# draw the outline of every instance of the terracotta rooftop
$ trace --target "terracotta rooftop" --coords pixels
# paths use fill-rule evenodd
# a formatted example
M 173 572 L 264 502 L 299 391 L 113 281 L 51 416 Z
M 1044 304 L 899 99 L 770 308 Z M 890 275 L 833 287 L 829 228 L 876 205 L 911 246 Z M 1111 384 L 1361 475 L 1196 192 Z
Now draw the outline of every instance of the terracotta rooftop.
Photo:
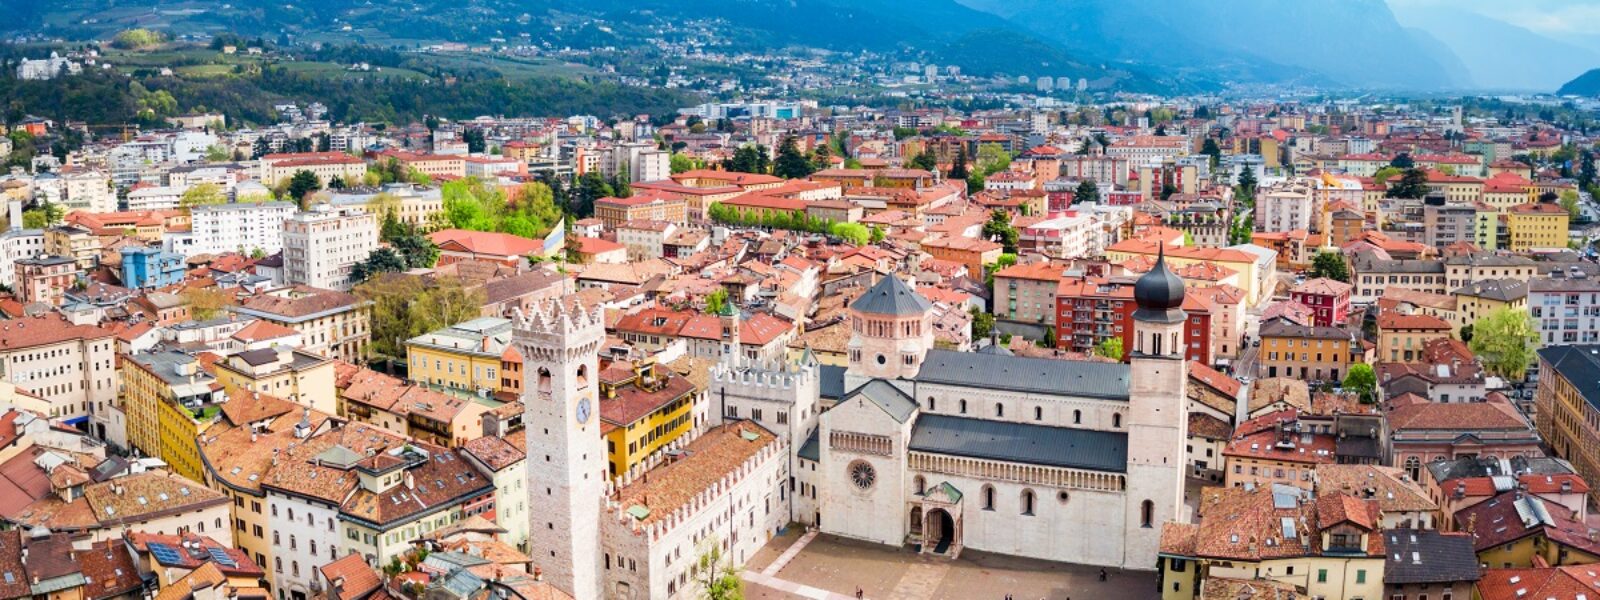
M 649 509 L 649 514 L 639 523 L 648 524 L 667 516 L 754 456 L 767 446 L 776 443 L 776 437 L 769 431 L 749 421 L 736 421 L 707 431 L 685 447 L 685 457 L 652 469 L 644 476 L 618 490 L 615 498 L 625 508 L 643 506 Z

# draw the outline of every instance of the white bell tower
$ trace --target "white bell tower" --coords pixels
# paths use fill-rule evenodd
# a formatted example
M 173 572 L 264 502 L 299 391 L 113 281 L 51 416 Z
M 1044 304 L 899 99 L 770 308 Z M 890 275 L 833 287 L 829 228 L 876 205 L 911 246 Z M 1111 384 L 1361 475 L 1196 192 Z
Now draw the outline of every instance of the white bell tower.
M 579 598 L 603 598 L 599 520 L 607 481 L 606 456 L 600 429 L 597 391 L 598 365 L 597 352 L 605 337 L 601 310 L 586 311 L 581 307 L 568 307 L 560 300 L 514 314 L 513 341 L 523 358 L 523 395 L 530 519 L 529 536 L 530 559 L 543 570 L 551 584 Z
M 1163 523 L 1170 521 L 1188 522 L 1189 518 L 1184 501 L 1187 412 L 1185 389 L 1187 370 L 1184 336 L 1187 315 L 1183 310 L 1184 282 L 1168 269 L 1161 249 L 1155 266 L 1135 284 L 1134 347 L 1130 355 L 1130 374 L 1124 556 L 1123 563 L 1128 568 L 1155 569 Z

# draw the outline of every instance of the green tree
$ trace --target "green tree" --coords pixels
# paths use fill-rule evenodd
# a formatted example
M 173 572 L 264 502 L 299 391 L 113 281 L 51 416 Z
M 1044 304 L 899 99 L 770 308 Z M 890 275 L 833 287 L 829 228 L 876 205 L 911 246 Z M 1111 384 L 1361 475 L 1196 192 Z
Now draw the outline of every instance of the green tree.
M 441 277 L 428 280 L 418 277 L 399 274 L 388 274 L 374 277 L 354 288 L 353 294 L 371 303 L 371 323 L 372 351 L 378 355 L 393 358 L 403 358 L 405 353 L 404 341 L 420 334 L 476 317 L 482 309 L 484 298 L 481 288 L 465 288 L 459 279 L 452 277 Z
M 669 161 L 670 165 L 670 170 L 672 174 L 677 174 L 689 171 L 698 168 L 697 163 L 691 158 L 686 155 L 678 153 L 674 153 L 670 157 Z
M 1054 327 L 1047 327 L 1044 335 L 1040 343 L 1041 346 L 1047 348 L 1054 348 L 1057 344 L 1057 337 Z
M 1257 189 L 1258 182 L 1255 174 L 1254 169 L 1246 167 L 1241 169 L 1237 179 L 1237 188 L 1236 193 L 1248 199 L 1253 199 Z
M 994 327 L 995 321 L 995 316 L 991 313 L 980 311 L 978 307 L 974 306 L 969 308 L 969 313 L 972 317 L 972 338 L 976 340 L 990 337 Z
M 870 242 L 874 244 L 882 242 L 886 237 L 886 232 L 882 227 L 875 225 L 870 228 Z
M 852 244 L 857 246 L 861 246 L 870 242 L 872 235 L 870 230 L 862 224 L 856 223 L 837 223 L 832 226 L 830 233 L 835 236 L 839 237 Z
M 1122 361 L 1124 354 L 1123 341 L 1121 337 L 1112 336 L 1104 339 L 1094 347 L 1093 352 L 1095 355 L 1113 360 Z
M 314 173 L 304 170 L 299 170 L 294 173 L 289 182 L 287 192 L 290 198 L 302 204 L 310 194 L 321 189 L 321 182 Z
M 1212 168 L 1215 169 L 1219 163 L 1222 155 L 1222 151 L 1214 138 L 1207 137 L 1204 142 L 1200 153 L 1209 157 Z
M 232 157 L 232 152 L 225 147 L 220 145 L 212 145 L 207 147 L 205 158 L 206 162 L 228 162 Z
M 724 288 L 720 287 L 705 296 L 705 314 L 716 315 L 724 314 L 729 308 L 729 296 L 728 291 Z
M 1080 204 L 1100 201 L 1100 193 L 1097 185 L 1093 180 L 1085 179 L 1076 188 L 1073 195 L 1073 204 Z
M 719 546 L 713 538 L 710 543 L 704 544 L 706 548 L 698 559 L 698 569 L 697 582 L 701 590 L 701 596 L 706 600 L 743 600 L 742 578 L 739 573 L 739 568 L 730 560 L 724 560 Z
M 1415 168 L 1415 161 L 1409 153 L 1403 152 L 1396 155 L 1390 162 L 1390 166 L 1401 169 L 1409 170 Z
M 1381 183 L 1394 176 L 1403 174 L 1404 170 L 1397 167 L 1389 166 L 1384 166 L 1375 172 L 1372 177 L 1373 181 L 1377 183 Z
M 1532 319 L 1525 310 L 1501 307 L 1480 318 L 1474 323 L 1470 349 L 1479 356 L 1490 373 L 1512 381 L 1522 381 L 1540 345 L 1540 339 Z
M 735 150 L 734 155 L 723 163 L 723 167 L 726 171 L 764 174 L 768 172 L 769 161 L 766 148 L 759 145 L 746 145 Z
M 1427 174 L 1422 169 L 1410 168 L 1405 170 L 1398 183 L 1393 185 L 1386 191 L 1386 196 L 1392 198 L 1419 199 L 1425 197 L 1429 191 Z
M 938 166 L 936 157 L 932 151 L 924 151 L 916 155 L 908 165 L 911 168 L 925 170 L 931 172 L 936 172 Z
M 916 129 L 908 127 L 900 127 L 896 126 L 891 130 L 896 140 L 902 140 L 916 135 L 919 133 Z
M 1581 216 L 1581 211 L 1579 203 L 1579 195 L 1577 191 L 1573 190 L 1562 190 L 1559 195 L 1559 205 L 1569 212 L 1569 219 L 1576 220 Z
M 1374 370 L 1370 365 L 1363 363 L 1356 363 L 1351 366 L 1342 383 L 1343 390 L 1358 394 L 1362 403 L 1371 404 L 1376 403 L 1376 376 Z
M 139 50 L 151 48 L 160 44 L 164 41 L 164 37 L 161 33 L 147 29 L 138 28 L 121 31 L 113 37 L 112 46 L 121 49 L 132 49 Z
M 1334 251 L 1322 251 L 1315 256 L 1308 276 L 1314 278 L 1326 278 L 1348 283 L 1350 278 L 1348 266 L 1345 259 L 1341 253 Z
M 773 175 L 787 179 L 802 179 L 811 175 L 814 171 L 812 162 L 799 150 L 797 140 L 793 135 L 785 137 L 782 141 L 776 158 L 773 163 Z
M 995 240 L 1002 244 L 1005 253 L 1016 253 L 1019 239 L 1019 233 L 1011 224 L 1011 217 L 1008 211 L 1001 209 L 994 209 L 989 220 L 982 226 L 982 235 L 987 239 Z
M 981 144 L 978 149 L 977 163 L 978 169 L 985 177 L 1007 169 L 1011 162 L 1011 156 L 998 143 Z
M 226 203 L 227 199 L 218 185 L 211 183 L 201 183 L 190 187 L 181 197 L 178 205 L 182 208 L 191 208 L 199 206 L 222 204 Z
M 969 175 L 967 164 L 967 156 L 964 144 L 958 144 L 957 153 L 952 163 L 952 166 L 948 174 L 949 179 L 957 181 L 967 179 Z
M 406 261 L 397 252 L 390 248 L 379 248 L 369 254 L 365 260 L 358 262 L 351 266 L 349 278 L 352 282 L 358 284 L 366 281 L 370 278 L 381 273 L 402 271 L 406 269 Z

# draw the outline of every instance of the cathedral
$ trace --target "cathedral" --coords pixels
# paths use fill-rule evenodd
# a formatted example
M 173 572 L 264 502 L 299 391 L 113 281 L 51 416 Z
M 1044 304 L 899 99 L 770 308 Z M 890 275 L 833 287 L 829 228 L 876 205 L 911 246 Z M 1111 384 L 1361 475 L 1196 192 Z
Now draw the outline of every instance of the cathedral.
M 974 353 L 934 348 L 930 303 L 898 277 L 886 277 L 849 305 L 852 333 L 845 368 L 821 365 L 808 352 L 795 361 L 755 362 L 729 349 L 712 369 L 705 424 L 664 451 L 664 459 L 637 478 L 609 481 L 594 405 L 595 352 L 605 336 L 599 312 L 558 307 L 518 316 L 513 338 L 524 358 L 530 507 L 530 554 L 553 583 L 580 598 L 691 598 L 696 553 L 713 543 L 735 564 L 742 564 L 783 527 L 793 522 L 831 534 L 954 558 L 967 549 L 1071 563 L 1154 570 L 1162 522 L 1188 520 L 1184 501 L 1186 424 L 1183 283 L 1160 259 L 1135 285 L 1134 343 L 1128 364 L 1018 357 L 995 345 Z

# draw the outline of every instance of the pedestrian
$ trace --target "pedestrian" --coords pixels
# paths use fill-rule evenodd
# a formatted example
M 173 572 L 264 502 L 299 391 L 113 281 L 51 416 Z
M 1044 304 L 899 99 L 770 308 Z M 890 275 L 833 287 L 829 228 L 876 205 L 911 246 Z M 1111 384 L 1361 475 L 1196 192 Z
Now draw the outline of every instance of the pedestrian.
M 863 589 L 858 585 L 856 589 L 855 595 L 858 600 L 864 598 L 864 593 Z
M 1103 567 L 1099 571 L 1099 581 L 1103 582 L 1107 581 L 1107 572 Z

